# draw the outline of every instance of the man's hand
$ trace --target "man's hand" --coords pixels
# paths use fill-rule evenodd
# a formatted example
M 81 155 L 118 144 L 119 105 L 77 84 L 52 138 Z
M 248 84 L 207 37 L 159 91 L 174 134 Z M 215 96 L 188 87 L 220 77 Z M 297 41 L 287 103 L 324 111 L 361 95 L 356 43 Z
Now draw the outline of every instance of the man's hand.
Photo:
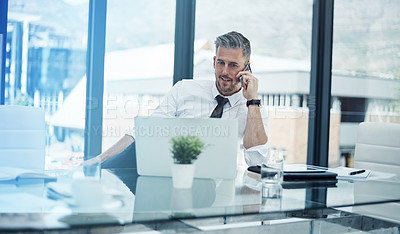
M 104 152 L 93 158 L 87 160 L 82 163 L 82 165 L 92 165 L 96 163 L 101 163 L 108 160 L 112 158 L 123 151 L 131 144 L 134 142 L 134 138 L 132 136 L 128 135 L 124 135 L 121 139 Z
M 247 100 L 258 99 L 258 79 L 249 71 L 242 71 L 237 74 L 237 76 L 238 80 L 240 76 L 242 76 L 244 88 L 243 86 L 243 94 L 244 96 Z

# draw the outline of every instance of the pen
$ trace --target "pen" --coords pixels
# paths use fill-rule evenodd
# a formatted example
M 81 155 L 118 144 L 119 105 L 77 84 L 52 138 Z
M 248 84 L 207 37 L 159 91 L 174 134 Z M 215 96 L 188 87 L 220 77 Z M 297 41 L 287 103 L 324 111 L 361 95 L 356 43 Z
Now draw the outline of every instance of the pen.
M 355 175 L 365 172 L 365 170 L 357 170 L 359 171 L 354 171 L 349 173 L 349 175 Z

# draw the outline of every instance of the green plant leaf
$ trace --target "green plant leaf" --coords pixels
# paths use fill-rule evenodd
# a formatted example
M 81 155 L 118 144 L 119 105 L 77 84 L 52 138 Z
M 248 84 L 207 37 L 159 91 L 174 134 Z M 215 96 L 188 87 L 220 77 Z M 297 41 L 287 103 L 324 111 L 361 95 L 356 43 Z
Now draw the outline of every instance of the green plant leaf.
M 178 136 L 170 139 L 170 143 L 172 144 L 171 152 L 175 163 L 180 164 L 192 164 L 198 157 L 201 153 L 205 146 L 205 144 L 199 137 L 195 136 Z

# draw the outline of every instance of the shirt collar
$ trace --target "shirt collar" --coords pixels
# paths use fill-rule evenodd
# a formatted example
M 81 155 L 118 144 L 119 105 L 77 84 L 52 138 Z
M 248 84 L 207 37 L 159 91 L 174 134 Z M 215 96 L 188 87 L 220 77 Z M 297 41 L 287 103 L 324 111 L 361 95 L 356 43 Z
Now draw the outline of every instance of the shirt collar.
M 225 96 L 221 94 L 220 93 L 217 88 L 216 86 L 216 82 L 214 80 L 214 85 L 212 87 L 212 94 L 214 99 L 217 95 L 220 95 L 226 98 L 228 98 L 229 102 L 231 106 L 235 105 L 240 99 L 244 98 L 242 91 L 242 90 L 239 91 L 234 94 L 229 96 Z

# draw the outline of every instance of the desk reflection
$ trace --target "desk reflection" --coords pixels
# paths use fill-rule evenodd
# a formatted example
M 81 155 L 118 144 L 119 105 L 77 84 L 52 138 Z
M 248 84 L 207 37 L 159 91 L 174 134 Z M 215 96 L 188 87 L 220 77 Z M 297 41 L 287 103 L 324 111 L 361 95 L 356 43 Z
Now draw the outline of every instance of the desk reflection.
M 148 220 L 154 218 L 170 218 L 171 216 L 176 217 L 191 217 L 200 215 L 201 210 L 221 206 L 228 204 L 233 200 L 234 194 L 234 180 L 223 180 L 203 179 L 195 178 L 191 189 L 178 189 L 173 187 L 172 178 L 167 177 L 139 176 L 137 180 L 135 196 L 134 216 L 133 216 L 134 220 Z

